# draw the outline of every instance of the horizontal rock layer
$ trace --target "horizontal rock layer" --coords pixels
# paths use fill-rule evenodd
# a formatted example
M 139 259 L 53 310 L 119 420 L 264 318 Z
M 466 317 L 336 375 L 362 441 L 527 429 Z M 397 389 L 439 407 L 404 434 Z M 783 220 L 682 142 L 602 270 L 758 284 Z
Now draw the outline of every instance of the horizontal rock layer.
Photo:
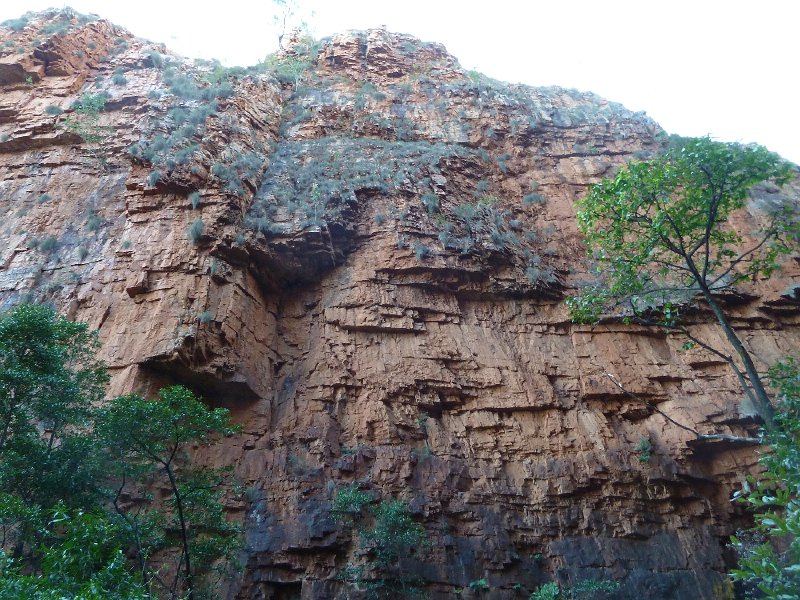
M 704 433 L 752 434 L 758 427 L 740 406 L 741 391 L 725 364 L 701 350 L 682 351 L 683 339 L 622 325 L 576 326 L 569 322 L 562 298 L 590 276 L 572 201 L 628 159 L 658 150 L 662 131 L 650 119 L 590 94 L 557 88 L 526 88 L 470 77 L 442 47 L 380 30 L 339 35 L 308 51 L 291 45 L 283 64 L 307 63 L 291 76 L 221 72 L 219 65 L 192 64 L 103 21 L 89 22 L 60 13 L 34 19 L 20 31 L 1 30 L 0 63 L 0 307 L 24 300 L 46 301 L 98 329 L 113 378 L 110 393 L 152 392 L 165 383 L 189 384 L 212 404 L 229 407 L 244 431 L 198 459 L 232 465 L 248 490 L 246 501 L 230 503 L 231 516 L 246 523 L 245 568 L 228 592 L 240 598 L 346 598 L 348 593 L 335 576 L 360 550 L 328 513 L 336 489 L 355 481 L 378 497 L 404 499 L 433 540 L 433 556 L 414 565 L 434 598 L 454 597 L 472 581 L 487 578 L 494 598 L 511 598 L 548 580 L 621 579 L 623 596 L 656 598 L 717 598 L 729 563 L 725 539 L 748 518 L 728 498 L 758 459 L 753 446 L 702 441 L 621 391 L 612 378 L 674 419 Z M 761 369 L 798 347 L 797 262 L 777 279 L 730 300 L 730 310 Z M 742 232 L 757 223 L 765 203 L 787 200 L 778 190 L 762 189 L 751 211 L 737 217 Z M 103 111 L 86 114 L 74 102 L 105 93 Z M 723 341 L 706 314 L 693 315 L 708 340 Z M 652 444 L 652 458 L 643 463 L 635 446 L 644 438 Z

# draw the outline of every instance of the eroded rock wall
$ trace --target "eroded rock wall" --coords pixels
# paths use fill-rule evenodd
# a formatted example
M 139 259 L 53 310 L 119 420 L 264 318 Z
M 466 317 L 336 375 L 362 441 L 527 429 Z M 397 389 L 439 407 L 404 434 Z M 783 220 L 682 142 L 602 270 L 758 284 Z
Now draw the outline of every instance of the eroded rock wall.
M 741 408 L 737 382 L 721 361 L 700 350 L 681 351 L 682 339 L 622 325 L 577 326 L 568 322 L 563 296 L 591 276 L 575 221 L 573 200 L 632 156 L 657 151 L 662 131 L 652 120 L 590 94 L 557 88 L 531 89 L 469 76 L 442 47 L 380 30 L 345 34 L 288 57 L 308 62 L 300 76 L 228 72 L 213 64 L 192 64 L 109 24 L 54 12 L 34 18 L 20 32 L 2 30 L 0 118 L 0 307 L 24 300 L 46 301 L 99 329 L 113 378 L 110 393 L 151 392 L 171 381 L 192 386 L 212 403 L 229 407 L 244 431 L 201 458 L 218 465 L 232 464 L 249 493 L 228 508 L 247 527 L 243 570 L 228 592 L 240 598 L 347 598 L 349 593 L 335 577 L 359 552 L 349 532 L 330 519 L 330 501 L 343 484 L 355 482 L 378 497 L 404 499 L 426 529 L 436 551 L 412 566 L 426 581 L 433 597 L 454 597 L 472 581 L 486 577 L 495 598 L 511 598 L 548 580 L 621 579 L 625 597 L 715 598 L 723 588 L 727 537 L 745 518 L 728 497 L 758 458 L 752 446 L 694 441 L 694 436 L 615 387 L 609 375 L 680 423 L 707 433 L 753 433 L 758 427 Z M 791 263 L 780 279 L 729 299 L 735 321 L 762 368 L 798 347 L 797 264 Z M 786 197 L 766 188 L 751 212 L 738 216 L 744 231 L 760 218 L 759 207 Z M 105 106 L 97 115 L 81 114 L 74 102 L 103 93 Z M 652 458 L 643 463 L 636 448 L 642 438 L 652 443 Z M 703 326 L 709 340 L 721 339 L 712 324 Z

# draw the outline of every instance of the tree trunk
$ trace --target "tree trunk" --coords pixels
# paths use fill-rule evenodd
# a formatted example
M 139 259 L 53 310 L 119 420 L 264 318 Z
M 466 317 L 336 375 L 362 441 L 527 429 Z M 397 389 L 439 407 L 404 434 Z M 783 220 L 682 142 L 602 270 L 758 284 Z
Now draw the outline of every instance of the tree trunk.
M 193 578 L 191 568 L 187 526 L 184 515 L 182 499 L 174 475 L 170 466 L 165 464 L 165 470 L 168 476 L 175 499 L 179 522 L 181 529 L 183 551 L 185 558 L 185 563 L 184 574 L 185 584 L 188 589 L 187 600 L 194 600 L 194 591 Z
M 751 357 L 728 320 L 724 312 L 713 296 L 710 290 L 705 284 L 700 284 L 701 289 L 706 300 L 722 328 L 728 341 L 741 359 L 750 382 L 753 393 L 754 407 L 759 416 L 763 419 L 767 429 L 773 429 L 775 412 L 765 388 Z

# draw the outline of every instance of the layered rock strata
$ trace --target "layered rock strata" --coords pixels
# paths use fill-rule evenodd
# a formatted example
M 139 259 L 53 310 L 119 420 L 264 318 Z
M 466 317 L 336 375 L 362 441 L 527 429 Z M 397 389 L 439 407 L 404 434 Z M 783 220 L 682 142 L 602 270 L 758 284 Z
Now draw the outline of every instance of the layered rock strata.
M 224 70 L 220 65 L 186 61 L 107 22 L 61 12 L 35 16 L 18 31 L 0 29 L 0 308 L 24 300 L 45 301 L 98 329 L 113 377 L 110 394 L 153 390 L 172 381 L 192 386 L 211 403 L 228 407 L 244 430 L 202 458 L 217 465 L 232 464 L 249 493 L 228 507 L 246 526 L 244 569 L 228 593 L 239 598 L 348 598 L 336 575 L 360 552 L 350 533 L 330 519 L 331 498 L 343 485 L 356 482 L 376 498 L 402 498 L 425 527 L 436 551 L 411 566 L 437 599 L 469 594 L 468 582 L 486 578 L 493 598 L 514 598 L 548 580 L 620 579 L 624 597 L 714 598 L 721 592 L 729 560 L 725 540 L 747 517 L 728 498 L 758 459 L 754 446 L 700 441 L 617 388 L 609 375 L 677 421 L 704 433 L 753 434 L 758 424 L 740 408 L 741 391 L 725 364 L 702 350 L 681 351 L 683 339 L 615 323 L 592 327 L 570 324 L 562 299 L 592 276 L 575 220 L 574 199 L 626 161 L 659 150 L 664 132 L 649 118 L 585 92 L 502 84 L 464 71 L 443 47 L 381 30 L 342 34 L 315 46 L 296 41 L 273 72 Z M 798 348 L 797 261 L 777 280 L 727 299 L 735 323 L 762 368 Z M 787 200 L 786 192 L 763 187 L 749 212 L 737 216 L 743 232 L 759 221 L 766 206 Z M 709 340 L 723 342 L 703 311 L 693 315 Z M 650 460 L 641 462 L 637 446 L 643 438 L 653 446 Z

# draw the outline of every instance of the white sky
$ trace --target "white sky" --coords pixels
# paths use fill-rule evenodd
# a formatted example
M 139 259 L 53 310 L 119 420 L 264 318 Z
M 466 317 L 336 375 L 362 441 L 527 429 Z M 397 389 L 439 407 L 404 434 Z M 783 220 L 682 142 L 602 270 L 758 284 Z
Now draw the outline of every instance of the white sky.
M 800 0 L 497 0 L 478 2 L 467 0 L 299 0 L 306 10 L 316 10 L 310 24 L 318 37 L 342 31 L 386 25 L 390 31 L 410 33 L 426 41 L 442 42 L 465 68 L 475 68 L 496 79 L 537 85 L 558 85 L 592 91 L 632 109 L 645 111 L 670 132 L 686 135 L 711 135 L 723 141 L 758 142 L 800 164 L 800 31 Z M 80 12 L 97 14 L 131 30 L 135 35 L 167 44 L 173 51 L 190 57 L 217 58 L 228 64 L 253 64 L 275 49 L 274 6 L 269 0 L 191 0 L 70 0 L 68 4 Z M 0 0 L 0 21 L 54 5 L 54 0 Z

